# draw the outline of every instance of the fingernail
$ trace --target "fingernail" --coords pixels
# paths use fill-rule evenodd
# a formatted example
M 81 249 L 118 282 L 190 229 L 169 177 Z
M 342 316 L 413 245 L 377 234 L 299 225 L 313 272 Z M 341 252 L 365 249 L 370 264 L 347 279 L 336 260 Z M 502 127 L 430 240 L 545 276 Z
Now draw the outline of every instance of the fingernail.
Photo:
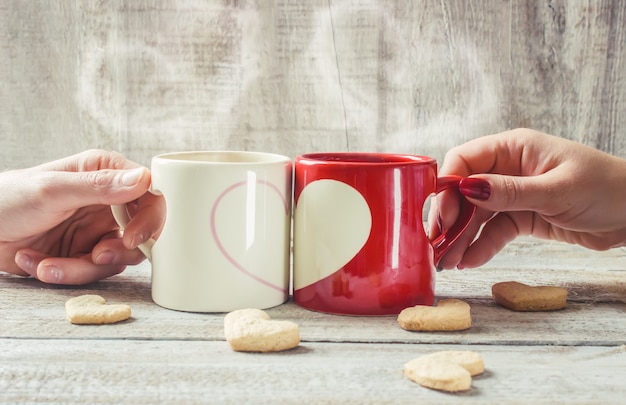
M 134 248 L 138 247 L 141 243 L 145 242 L 148 238 L 147 234 L 143 233 L 138 233 L 140 234 L 135 234 L 131 240 L 131 245 L 130 247 L 134 249 Z
M 126 171 L 122 176 L 121 181 L 122 185 L 127 186 L 131 186 L 135 185 L 138 181 L 144 170 L 144 168 L 140 167 L 134 169 Z
M 441 265 L 437 265 L 436 267 L 436 271 L 439 272 L 443 271 L 443 267 L 442 269 Z
M 117 255 L 112 251 L 110 250 L 106 250 L 102 252 L 95 258 L 95 264 L 104 265 L 115 264 L 117 259 Z
M 15 261 L 18 266 L 23 270 L 32 275 L 35 273 L 36 269 L 34 266 L 34 260 L 31 256 L 27 254 L 22 252 L 18 252 L 15 257 Z
M 42 270 L 38 272 L 38 278 L 42 281 L 48 283 L 53 283 L 57 284 L 60 283 L 63 277 L 63 273 L 61 269 L 51 265 L 49 266 L 45 266 Z
M 464 268 L 466 267 L 460 264 L 458 266 L 457 264 L 457 269 L 460 270 L 466 269 Z
M 489 199 L 491 195 L 491 187 L 489 183 L 485 180 L 477 178 L 465 178 L 460 181 L 459 185 L 459 189 L 462 194 L 467 197 L 475 199 L 484 201 Z

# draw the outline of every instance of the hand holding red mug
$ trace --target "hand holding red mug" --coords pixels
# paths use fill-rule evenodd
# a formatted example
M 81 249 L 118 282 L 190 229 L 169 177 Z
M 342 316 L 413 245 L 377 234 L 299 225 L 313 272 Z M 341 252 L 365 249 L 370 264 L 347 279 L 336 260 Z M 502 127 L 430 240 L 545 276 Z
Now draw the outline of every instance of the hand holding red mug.
M 347 153 L 316 153 L 297 156 L 295 163 L 294 206 L 294 301 L 303 307 L 324 312 L 357 315 L 374 315 L 397 314 L 404 308 L 418 304 L 431 305 L 434 300 L 434 271 L 436 263 L 462 233 L 474 214 L 475 207 L 463 198 L 457 209 L 460 215 L 452 226 L 432 240 L 428 239 L 423 226 L 422 213 L 425 202 L 430 195 L 446 190 L 458 192 L 459 176 L 438 177 L 436 160 L 424 156 L 377 153 Z
M 441 268 L 463 268 L 480 266 L 488 261 L 509 242 L 521 234 L 571 243 L 597 250 L 604 250 L 623 245 L 626 241 L 626 161 L 576 142 L 526 129 L 518 129 L 476 139 L 452 149 L 447 153 L 439 175 L 455 175 L 469 178 L 462 180 L 459 189 L 479 209 L 466 231 L 440 261 Z M 429 215 L 430 232 L 438 234 L 440 223 L 445 230 L 454 222 L 458 212 L 458 196 L 451 193 L 442 193 L 432 205 Z

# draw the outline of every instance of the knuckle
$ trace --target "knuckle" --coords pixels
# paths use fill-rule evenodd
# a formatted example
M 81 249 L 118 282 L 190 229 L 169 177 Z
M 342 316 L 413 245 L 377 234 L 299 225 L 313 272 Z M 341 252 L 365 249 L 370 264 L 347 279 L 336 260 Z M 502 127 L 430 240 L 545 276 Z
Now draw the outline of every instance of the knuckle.
M 108 171 L 104 170 L 96 170 L 98 171 L 86 172 L 86 181 L 89 187 L 97 191 L 102 191 L 100 190 L 106 189 L 110 186 L 111 180 Z
M 55 180 L 53 173 L 43 172 L 38 175 L 36 179 L 33 179 L 34 185 L 33 189 L 37 192 L 27 194 L 26 197 L 31 206 L 36 209 L 42 209 L 47 203 L 51 199 L 56 195 L 58 187 Z
M 121 153 L 102 149 L 88 149 L 80 154 L 81 162 L 81 168 L 83 171 L 94 170 L 105 168 L 121 168 L 125 167 L 127 161 Z
M 504 176 L 502 183 L 502 187 L 504 191 L 504 197 L 503 206 L 509 206 L 516 202 L 519 192 L 517 184 L 512 177 Z

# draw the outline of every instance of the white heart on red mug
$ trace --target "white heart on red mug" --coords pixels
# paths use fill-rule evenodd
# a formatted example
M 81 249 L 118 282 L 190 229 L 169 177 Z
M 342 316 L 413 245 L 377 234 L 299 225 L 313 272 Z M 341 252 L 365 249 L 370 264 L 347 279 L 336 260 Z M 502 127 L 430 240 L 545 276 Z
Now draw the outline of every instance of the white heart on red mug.
M 340 269 L 357 255 L 369 238 L 372 224 L 371 212 L 365 198 L 354 188 L 340 181 L 328 179 L 321 179 L 310 183 L 303 189 L 296 203 L 294 218 L 294 289 L 298 290 L 325 278 Z

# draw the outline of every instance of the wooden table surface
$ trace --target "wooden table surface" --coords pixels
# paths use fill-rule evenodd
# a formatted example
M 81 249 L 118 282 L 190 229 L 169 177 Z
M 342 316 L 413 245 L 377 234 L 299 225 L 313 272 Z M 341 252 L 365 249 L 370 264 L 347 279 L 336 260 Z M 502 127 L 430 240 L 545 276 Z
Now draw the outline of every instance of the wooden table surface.
M 445 271 L 437 274 L 437 297 L 464 299 L 472 306 L 473 326 L 468 331 L 447 333 L 418 333 L 401 330 L 394 317 L 344 317 L 307 311 L 290 302 L 267 311 L 275 319 L 286 319 L 299 323 L 302 342 L 295 350 L 271 354 L 236 353 L 230 349 L 223 335 L 223 314 L 182 313 L 161 308 L 151 302 L 149 264 L 145 262 L 113 278 L 80 288 L 47 286 L 37 281 L 4 274 L 0 275 L 0 400 L 4 403 L 138 404 L 161 403 L 316 403 L 345 403 L 364 404 L 405 403 L 436 404 L 459 403 L 567 403 L 625 404 L 626 396 L 626 250 L 621 248 L 605 252 L 595 252 L 564 244 L 521 238 L 514 242 L 483 268 L 459 271 Z M 453 394 L 426 389 L 410 381 L 401 373 L 404 363 L 423 354 L 446 349 L 478 350 L 484 358 L 487 371 L 473 380 L 471 391 Z M 492 302 L 490 291 L 492 283 L 513 280 L 535 285 L 559 285 L 569 289 L 567 309 L 555 312 L 523 313 L 509 311 Z M 100 294 L 111 303 L 129 303 L 134 314 L 130 320 L 116 325 L 86 326 L 72 325 L 65 319 L 64 304 L 68 298 L 87 293 Z

